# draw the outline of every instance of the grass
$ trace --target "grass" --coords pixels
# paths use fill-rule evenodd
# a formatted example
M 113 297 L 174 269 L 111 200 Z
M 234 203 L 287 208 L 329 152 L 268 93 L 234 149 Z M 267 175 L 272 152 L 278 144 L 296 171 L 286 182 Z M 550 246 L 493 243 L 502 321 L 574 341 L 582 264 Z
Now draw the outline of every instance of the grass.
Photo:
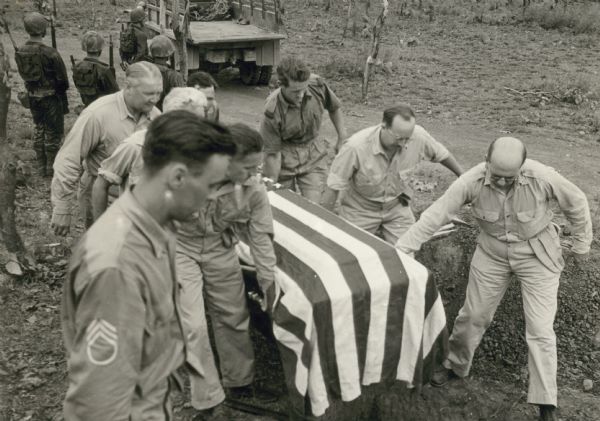
M 585 4 L 565 6 L 559 6 L 551 8 L 546 4 L 532 5 L 526 11 L 524 17 L 525 21 L 539 24 L 539 26 L 547 30 L 570 30 L 577 34 L 596 34 L 600 32 L 600 27 L 597 22 L 600 22 L 600 5 L 595 4 Z

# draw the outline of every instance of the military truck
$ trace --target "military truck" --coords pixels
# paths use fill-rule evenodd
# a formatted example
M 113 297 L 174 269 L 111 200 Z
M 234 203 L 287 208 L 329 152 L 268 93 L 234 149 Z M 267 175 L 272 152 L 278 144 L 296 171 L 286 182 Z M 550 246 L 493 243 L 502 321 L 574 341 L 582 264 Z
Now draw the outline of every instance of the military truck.
M 203 70 L 215 73 L 227 67 L 239 67 L 241 81 L 247 85 L 265 85 L 269 83 L 273 69 L 280 61 L 280 41 L 286 37 L 279 32 L 281 28 L 281 20 L 279 0 L 230 0 L 196 1 L 190 0 L 190 5 L 197 10 L 208 10 L 219 2 L 222 10 L 224 2 L 228 13 L 221 13 L 229 18 L 225 20 L 199 21 L 190 21 L 187 42 L 188 66 L 189 71 Z M 185 9 L 185 0 L 148 0 L 147 5 L 148 18 L 145 25 L 151 32 L 163 34 L 175 40 L 171 25 L 173 18 L 173 1 L 179 1 L 179 18 L 182 23 Z

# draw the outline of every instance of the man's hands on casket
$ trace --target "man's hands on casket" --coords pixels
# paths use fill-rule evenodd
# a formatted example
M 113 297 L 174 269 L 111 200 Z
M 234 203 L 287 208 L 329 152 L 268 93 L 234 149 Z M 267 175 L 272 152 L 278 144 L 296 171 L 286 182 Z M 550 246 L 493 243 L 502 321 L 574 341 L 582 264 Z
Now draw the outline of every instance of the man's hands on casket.
M 275 296 L 275 286 L 274 281 L 268 288 L 266 292 L 262 291 L 254 291 L 248 292 L 249 298 L 254 301 L 260 306 L 261 310 L 265 312 L 272 313 Z

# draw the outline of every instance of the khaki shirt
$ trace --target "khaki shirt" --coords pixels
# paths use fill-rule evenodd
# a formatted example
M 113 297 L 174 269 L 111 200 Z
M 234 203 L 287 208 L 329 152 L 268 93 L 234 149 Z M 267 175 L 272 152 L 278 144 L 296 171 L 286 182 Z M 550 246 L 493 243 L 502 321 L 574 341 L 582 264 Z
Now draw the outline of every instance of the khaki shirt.
M 185 361 L 184 335 L 179 312 L 178 293 L 175 275 L 175 238 L 172 232 L 161 227 L 139 204 L 130 192 L 125 192 L 84 235 L 72 254 L 63 293 L 62 308 L 62 323 L 68 361 L 69 383 L 64 405 L 65 418 L 71 420 L 104 420 L 129 419 L 136 402 L 141 400 Z
M 206 205 L 198 214 L 194 220 L 184 223 L 178 224 L 178 251 L 198 260 L 199 254 L 203 251 L 201 246 L 203 237 L 221 237 L 224 242 L 230 242 L 232 246 L 240 235 L 247 241 L 254 259 L 254 263 L 257 271 L 257 279 L 265 292 L 274 280 L 274 272 L 276 260 L 273 244 L 273 217 L 266 189 L 258 177 L 250 177 L 243 185 L 225 184 L 213 194 Z
M 159 115 L 160 111 L 155 108 L 149 113 L 141 116 L 137 122 L 128 110 L 123 97 L 123 90 L 100 98 L 85 108 L 66 137 L 64 142 L 59 151 L 54 163 L 54 175 L 51 186 L 51 197 L 55 215 L 62 215 L 71 214 L 75 203 L 79 179 L 85 167 L 91 177 L 96 177 L 101 162 L 112 154 L 119 143 L 137 131 L 147 127 L 152 119 Z
M 558 238 L 556 231 L 551 225 L 553 214 L 550 208 L 550 200 L 555 199 L 565 216 L 572 226 L 573 252 L 583 254 L 589 252 L 592 239 L 592 225 L 587 198 L 581 190 L 553 169 L 536 161 L 527 159 L 512 188 L 506 194 L 493 186 L 485 163 L 481 163 L 464 174 L 449 187 L 445 194 L 427 209 L 420 218 L 398 241 L 396 245 L 399 249 L 408 252 L 415 251 L 435 233 L 437 229 L 452 219 L 464 204 L 472 204 L 472 212 L 483 232 L 478 242 L 486 251 L 494 254 L 498 241 L 506 244 L 528 241 L 540 261 L 546 258 L 539 253 L 543 247 L 555 266 L 560 266 L 560 256 L 554 255 Z
M 450 154 L 446 147 L 432 137 L 423 127 L 416 125 L 413 133 L 403 149 L 398 151 L 390 160 L 380 143 L 381 124 L 361 130 L 347 140 L 334 160 L 331 167 L 327 182 L 329 188 L 339 191 L 347 191 L 347 196 L 354 202 L 363 203 L 367 206 L 373 203 L 387 203 L 396 199 L 401 195 L 407 200 L 413 197 L 413 192 L 408 183 L 411 171 L 423 160 L 435 162 L 440 162 L 448 158 Z
M 124 192 L 131 186 L 135 185 L 142 174 L 143 166 L 142 148 L 144 143 L 147 130 L 143 129 L 136 132 L 120 143 L 111 155 L 102 162 L 97 174 L 102 177 L 112 184 L 121 186 L 120 194 Z
M 324 110 L 335 112 L 341 105 L 340 100 L 320 77 L 312 74 L 309 80 L 309 86 L 300 106 L 296 106 L 287 102 L 283 96 L 280 88 L 272 92 L 267 99 L 264 112 L 259 129 L 265 143 L 265 153 L 271 153 L 281 152 L 283 144 L 305 144 L 317 138 L 320 130 Z

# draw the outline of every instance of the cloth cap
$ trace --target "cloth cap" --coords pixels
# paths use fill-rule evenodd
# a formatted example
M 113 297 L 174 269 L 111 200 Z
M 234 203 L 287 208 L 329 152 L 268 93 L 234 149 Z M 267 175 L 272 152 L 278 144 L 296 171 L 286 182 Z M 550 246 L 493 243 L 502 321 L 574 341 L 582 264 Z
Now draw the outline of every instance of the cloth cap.
M 95 52 L 97 53 L 102 51 L 104 44 L 104 40 L 101 35 L 94 31 L 89 31 L 84 34 L 81 42 L 82 50 L 87 52 L 91 52 L 91 53 Z

